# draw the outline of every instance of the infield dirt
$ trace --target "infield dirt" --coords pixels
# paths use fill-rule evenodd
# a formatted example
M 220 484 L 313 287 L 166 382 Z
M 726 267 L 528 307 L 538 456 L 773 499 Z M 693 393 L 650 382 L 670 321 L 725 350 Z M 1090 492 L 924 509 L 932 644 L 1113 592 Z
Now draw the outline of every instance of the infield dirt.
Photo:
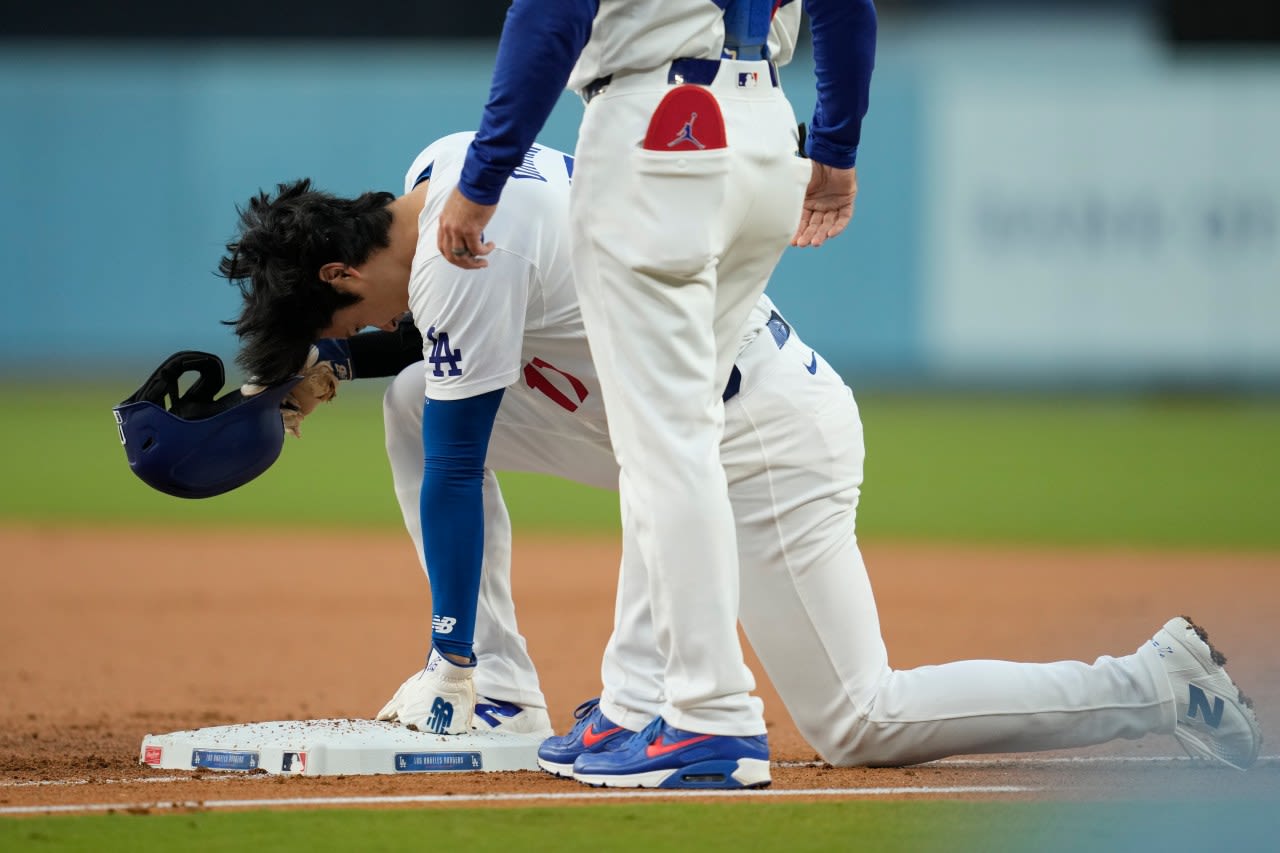
M 388 533 L 253 533 L 76 529 L 12 525 L 0 529 L 0 591 L 5 613 L 0 626 L 0 805 L 162 802 L 241 798 L 578 791 L 578 784 L 535 773 L 443 774 L 315 779 L 156 771 L 136 763 L 143 735 L 238 722 L 370 716 L 424 659 L 429 619 L 429 590 L 405 536 Z M 892 665 L 900 668 L 974 657 L 1043 661 L 1130 653 L 1170 617 L 1185 612 L 1203 625 L 1230 659 L 1229 670 L 1254 701 L 1264 731 L 1264 757 L 1280 751 L 1280 660 L 1275 641 L 1280 584 L 1280 555 L 954 547 L 875 543 L 864 546 Z M 963 785 L 1035 787 L 1023 797 L 1081 799 L 1204 796 L 1280 800 L 1280 762 L 1267 757 L 1248 773 L 1162 761 L 1025 761 L 1029 758 L 1165 757 L 1182 755 L 1172 736 L 1156 736 L 1077 751 L 895 769 L 834 769 L 820 765 L 752 657 L 766 711 L 774 760 L 801 766 L 778 766 L 773 787 L 799 789 Z M 520 623 L 540 672 L 556 731 L 568 729 L 576 704 L 598 693 L 600 653 L 609 632 L 619 550 L 612 538 L 564 539 L 516 535 L 514 580 Z

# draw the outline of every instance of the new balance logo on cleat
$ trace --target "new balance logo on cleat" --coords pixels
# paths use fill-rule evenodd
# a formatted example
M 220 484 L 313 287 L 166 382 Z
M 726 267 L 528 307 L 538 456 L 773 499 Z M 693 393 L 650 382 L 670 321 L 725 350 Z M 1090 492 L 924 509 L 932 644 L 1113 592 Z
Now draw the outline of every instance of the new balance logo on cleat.
M 1220 727 L 1225 707 L 1224 699 L 1215 696 L 1212 708 L 1205 692 L 1195 684 L 1190 684 L 1189 689 L 1189 706 L 1187 715 L 1189 719 L 1193 719 L 1199 714 L 1204 723 L 1210 727 L 1216 729 Z
M 538 707 L 527 707 L 511 702 L 481 696 L 475 705 L 471 724 L 473 731 L 515 736 L 528 736 L 539 741 L 554 735 L 546 709 Z
M 495 702 L 491 700 L 475 704 L 475 714 L 491 728 L 497 729 L 502 725 L 502 718 L 514 718 L 522 712 L 521 706 L 506 702 Z
M 1148 651 L 1156 656 L 1168 677 L 1176 709 L 1174 736 L 1191 757 L 1215 761 L 1243 771 L 1256 762 L 1261 742 L 1261 731 L 1251 704 L 1224 670 L 1226 658 L 1210 644 L 1207 632 L 1183 616 L 1169 621 L 1140 652 Z
M 453 718 L 453 704 L 437 696 L 432 703 L 430 714 L 426 722 L 429 730 L 438 734 L 446 734 Z

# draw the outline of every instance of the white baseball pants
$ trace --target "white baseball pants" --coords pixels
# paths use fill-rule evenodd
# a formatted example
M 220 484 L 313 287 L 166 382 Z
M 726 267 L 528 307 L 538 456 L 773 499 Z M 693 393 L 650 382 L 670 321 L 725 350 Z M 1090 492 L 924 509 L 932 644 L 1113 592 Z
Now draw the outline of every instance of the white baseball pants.
M 740 618 L 745 631 L 798 728 L 823 759 L 837 765 L 900 765 L 960 754 L 1068 748 L 1174 730 L 1174 700 L 1162 666 L 1146 645 L 1130 656 L 1039 664 L 992 661 L 963 661 L 902 671 L 890 670 L 869 582 L 857 545 L 855 525 L 863 462 L 862 426 L 851 393 L 834 371 L 793 333 L 780 350 L 766 330 L 737 359 L 744 378 L 739 394 L 727 404 L 722 456 L 734 514 L 741 569 Z M 616 487 L 617 469 L 607 440 L 522 386 L 512 386 L 505 395 L 490 445 L 489 468 L 554 474 L 598 487 Z M 510 524 L 492 473 L 485 481 L 486 530 L 484 571 L 476 636 L 478 694 L 535 707 L 545 707 L 535 671 L 517 629 L 510 591 Z M 619 589 L 615 632 L 604 655 L 602 711 L 618 723 L 637 731 L 663 708 L 665 669 L 643 595 L 631 595 L 626 584 L 644 582 L 638 574 L 625 574 Z M 403 515 L 419 556 L 418 490 L 421 479 L 421 366 L 411 366 L 394 381 L 386 396 L 387 445 Z
M 665 666 L 659 713 L 670 725 L 704 734 L 764 735 L 763 712 L 737 636 L 739 570 L 732 512 L 720 451 L 725 419 L 721 397 L 740 343 L 740 331 L 796 227 L 810 165 L 796 155 L 795 115 L 780 89 L 769 85 L 767 64 L 724 61 L 711 88 L 723 112 L 728 148 L 693 151 L 649 150 L 641 146 L 656 106 L 671 89 L 665 69 L 617 78 L 586 106 L 580 131 L 570 203 L 571 247 L 576 287 L 619 466 L 623 545 L 618 607 L 647 606 L 652 619 L 652 635 Z M 752 73 L 752 86 L 738 86 L 740 70 Z M 614 628 L 627 643 L 625 621 Z M 701 116 L 696 126 L 707 127 L 713 117 Z

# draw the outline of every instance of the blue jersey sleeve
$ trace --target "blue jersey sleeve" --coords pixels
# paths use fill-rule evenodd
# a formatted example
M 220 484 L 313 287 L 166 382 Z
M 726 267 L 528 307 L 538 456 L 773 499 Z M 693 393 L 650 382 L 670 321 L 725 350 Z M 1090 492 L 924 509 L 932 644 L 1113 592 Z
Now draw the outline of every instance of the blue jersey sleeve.
M 472 651 L 484 548 L 483 475 L 488 443 L 504 389 L 499 389 L 470 398 L 444 401 L 427 399 L 423 411 L 424 474 L 420 496 L 420 512 L 424 552 L 432 598 L 432 643 L 443 652 L 469 657 Z
M 817 100 L 805 152 L 814 160 L 837 168 L 852 168 L 855 164 L 862 122 L 868 108 L 870 83 L 874 61 L 877 26 L 876 12 L 872 0 L 805 0 L 805 8 L 810 18 L 817 85 Z
M 575 62 L 588 41 L 599 0 L 513 0 L 503 28 L 489 95 L 479 129 L 467 153 L 458 188 L 463 196 L 478 204 L 497 204 L 505 183 L 541 130 L 566 85 Z

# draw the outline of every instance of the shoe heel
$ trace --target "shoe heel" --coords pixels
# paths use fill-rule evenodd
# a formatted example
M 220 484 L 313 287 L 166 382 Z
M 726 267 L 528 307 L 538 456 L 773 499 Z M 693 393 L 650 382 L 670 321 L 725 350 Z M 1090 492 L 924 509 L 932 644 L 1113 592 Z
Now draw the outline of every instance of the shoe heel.
M 666 789 L 724 789 L 761 788 L 770 784 L 769 761 L 757 759 L 728 759 L 703 761 L 680 768 L 669 775 L 658 787 Z

